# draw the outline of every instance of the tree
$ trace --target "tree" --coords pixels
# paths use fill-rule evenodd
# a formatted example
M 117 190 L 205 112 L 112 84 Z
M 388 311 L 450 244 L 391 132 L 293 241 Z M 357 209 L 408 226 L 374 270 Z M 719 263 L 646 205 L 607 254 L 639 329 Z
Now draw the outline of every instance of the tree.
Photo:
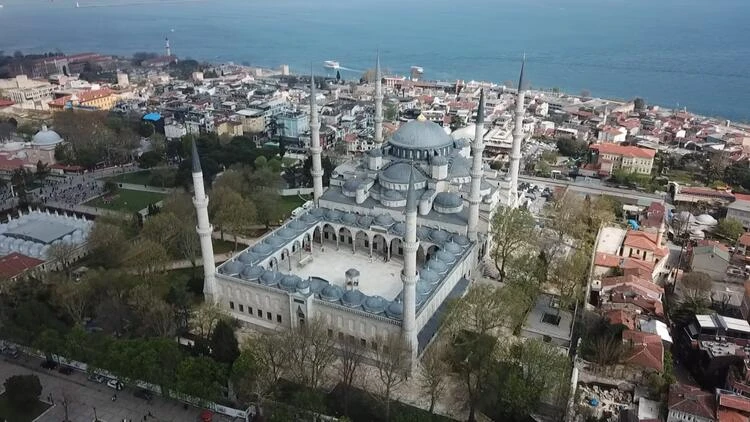
M 586 248 L 571 250 L 568 255 L 556 259 L 549 264 L 550 269 L 547 280 L 559 292 L 560 298 L 560 305 L 557 309 L 558 314 L 561 308 L 568 308 L 581 299 L 588 278 L 590 263 L 590 250 Z
M 230 365 L 236 360 L 240 353 L 237 340 L 233 329 L 227 321 L 222 319 L 217 322 L 213 331 L 211 338 L 210 345 L 212 352 L 212 356 L 218 361 Z
M 734 244 L 744 232 L 744 228 L 741 222 L 738 220 L 730 217 L 720 220 L 716 228 L 714 233 L 719 236 L 725 238 Z
M 587 89 L 582 89 L 580 95 L 581 97 L 590 98 L 591 96 L 591 92 Z
M 533 237 L 535 222 L 534 218 L 529 211 L 521 208 L 503 207 L 499 207 L 495 213 L 491 227 L 490 235 L 493 242 L 493 248 L 491 252 L 496 267 L 499 272 L 499 281 L 503 282 L 505 279 L 506 266 L 512 254 L 529 246 L 529 242 Z
M 89 259 L 96 263 L 101 265 L 106 268 L 116 268 L 122 265 L 123 257 L 123 251 L 128 247 L 126 238 L 124 233 L 120 226 L 108 223 L 101 217 L 96 220 L 87 240 L 87 246 L 90 252 Z
M 429 395 L 430 401 L 429 412 L 433 415 L 435 405 L 445 391 L 447 378 L 450 368 L 447 359 L 445 345 L 439 342 L 429 347 L 423 356 L 420 368 L 420 388 L 423 394 Z
M 394 389 L 398 388 L 406 379 L 409 372 L 410 356 L 408 347 L 403 337 L 398 334 L 392 334 L 386 337 L 379 337 L 378 342 L 379 346 L 376 350 L 375 365 L 378 384 L 378 392 L 385 405 L 385 418 L 386 422 L 390 420 L 390 410 L 391 399 Z
M 645 110 L 646 106 L 645 100 L 643 98 L 637 97 L 634 100 L 634 110 L 637 111 L 641 111 Z
M 211 206 L 211 210 L 214 217 L 213 219 L 220 228 L 222 235 L 226 229 L 231 232 L 234 236 L 235 243 L 234 247 L 236 251 L 238 233 L 255 223 L 256 217 L 256 210 L 254 204 L 244 198 L 237 192 L 226 188 L 220 187 L 214 191 L 213 200 L 210 204 L 215 202 L 215 205 Z
M 305 324 L 286 332 L 285 338 L 288 350 L 288 366 L 291 376 L 303 385 L 315 389 L 321 385 L 325 376 L 325 369 L 333 363 L 336 357 L 335 342 L 334 338 L 328 335 L 327 326 L 319 319 L 308 320 Z
M 226 379 L 226 369 L 225 365 L 221 364 L 206 356 L 201 356 L 197 357 L 188 357 L 182 360 L 177 367 L 176 378 L 177 389 L 181 392 L 208 401 L 214 401 L 221 397 L 221 393 Z
M 16 375 L 8 378 L 4 381 L 5 394 L 12 406 L 18 409 L 27 409 L 33 407 L 38 400 L 42 390 L 42 385 L 37 375 Z
M 239 356 L 232 367 L 232 374 L 231 378 L 235 389 L 241 398 L 248 402 L 255 399 L 258 414 L 263 416 L 263 403 L 266 397 L 274 390 L 286 367 L 288 351 L 285 347 L 285 341 L 280 332 L 273 332 L 250 339 L 245 343 Z
M 336 75 L 337 82 L 340 82 L 341 80 L 341 75 L 339 70 L 337 70 Z
M 682 294 L 684 298 L 694 299 L 699 298 L 708 298 L 712 285 L 712 280 L 709 274 L 702 272 L 696 271 L 694 272 L 684 273 L 680 281 Z
M 227 317 L 225 311 L 217 304 L 210 302 L 205 302 L 194 312 L 193 326 L 202 340 L 208 342 L 212 337 L 214 328 L 220 320 Z
M 80 247 L 79 245 L 71 243 L 60 242 L 51 246 L 48 251 L 48 257 L 52 260 L 58 263 L 65 273 L 67 277 L 70 277 L 70 268 L 76 258 L 77 253 Z
M 569 138 L 562 138 L 557 141 L 557 147 L 561 155 L 569 157 L 578 158 L 585 156 L 588 151 L 588 145 L 586 141 L 581 141 Z
M 104 187 L 104 192 L 108 195 L 113 195 L 117 194 L 120 188 L 120 185 L 116 182 L 112 180 L 109 180 L 105 182 Z
M 345 415 L 348 415 L 348 408 L 351 388 L 364 357 L 365 350 L 358 341 L 350 337 L 345 337 L 339 344 L 339 357 L 336 368 L 341 382 L 344 387 L 343 407 Z
M 36 170 L 35 174 L 36 178 L 40 181 L 44 181 L 50 173 L 50 169 L 49 164 L 45 163 L 43 163 L 40 159 L 36 164 Z
M 86 279 L 79 282 L 66 282 L 58 283 L 55 289 L 55 296 L 60 304 L 76 325 L 82 323 L 91 297 L 91 290 L 89 282 Z
M 150 239 L 145 239 L 131 244 L 126 252 L 125 263 L 132 268 L 139 275 L 145 279 L 148 274 L 163 271 L 167 262 L 169 261 L 169 256 L 164 246 Z

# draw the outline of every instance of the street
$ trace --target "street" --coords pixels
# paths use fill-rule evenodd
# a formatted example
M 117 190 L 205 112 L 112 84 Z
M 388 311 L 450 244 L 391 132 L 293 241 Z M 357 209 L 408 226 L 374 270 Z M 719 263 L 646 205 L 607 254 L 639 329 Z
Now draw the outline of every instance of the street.
M 77 371 L 69 375 L 64 375 L 54 370 L 50 371 L 40 368 L 41 360 L 34 358 L 26 359 L 24 354 L 17 359 L 4 358 L 0 363 L 0 383 L 12 375 L 22 375 L 35 374 L 39 376 L 43 389 L 40 399 L 44 401 L 50 396 L 54 406 L 37 419 L 38 422 L 59 422 L 64 420 L 65 413 L 62 405 L 63 391 L 70 401 L 69 410 L 69 419 L 73 422 L 90 422 L 94 420 L 94 413 L 102 422 L 143 421 L 161 422 L 172 421 L 187 422 L 198 421 L 200 409 L 190 406 L 185 407 L 182 403 L 172 400 L 166 400 L 157 396 L 149 403 L 134 396 L 134 389 L 128 388 L 118 391 L 101 384 L 86 380 L 86 374 Z M 229 421 L 229 418 L 218 418 L 215 414 L 214 421 Z M 117 396 L 116 401 L 111 400 L 115 392 Z M 149 411 L 154 417 L 148 417 Z

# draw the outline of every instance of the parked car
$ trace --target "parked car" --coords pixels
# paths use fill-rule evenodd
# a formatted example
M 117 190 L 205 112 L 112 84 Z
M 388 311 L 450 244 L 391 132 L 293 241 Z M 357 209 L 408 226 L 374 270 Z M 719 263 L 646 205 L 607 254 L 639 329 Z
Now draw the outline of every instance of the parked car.
M 61 365 L 59 369 L 58 370 L 61 374 L 68 375 L 72 374 L 74 371 L 74 369 L 72 367 L 64 365 Z
M 44 360 L 40 365 L 42 368 L 51 370 L 56 368 L 58 365 L 58 363 L 52 360 Z
M 110 379 L 107 383 L 106 385 L 111 388 L 119 391 L 123 389 L 124 385 L 119 380 L 115 379 Z
M 8 346 L 3 349 L 2 348 L 2 353 L 5 355 L 15 359 L 19 356 L 19 352 L 17 348 L 14 346 Z
M 90 381 L 100 383 L 104 383 L 106 380 L 106 378 L 100 375 L 96 374 L 91 374 L 86 378 Z
M 151 391 L 144 389 L 139 389 L 134 392 L 135 396 L 142 399 L 149 401 L 153 399 L 153 394 Z

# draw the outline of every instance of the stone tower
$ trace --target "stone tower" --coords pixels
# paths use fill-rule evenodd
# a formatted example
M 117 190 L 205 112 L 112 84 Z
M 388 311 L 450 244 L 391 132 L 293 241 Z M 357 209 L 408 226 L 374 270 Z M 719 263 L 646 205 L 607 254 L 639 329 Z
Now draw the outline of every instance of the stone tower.
M 412 166 L 409 181 L 405 211 L 406 215 L 405 226 L 405 232 L 403 240 L 404 260 L 403 270 L 401 276 L 403 287 L 403 313 L 402 332 L 404 339 L 410 350 L 413 358 L 417 357 L 416 356 L 418 345 L 415 318 L 416 320 L 416 286 L 419 276 L 417 270 L 417 252 L 419 245 L 417 238 L 417 199 L 414 184 L 414 169 Z
M 317 206 L 323 193 L 323 172 L 321 160 L 322 149 L 320 145 L 320 135 L 319 130 L 320 126 L 316 98 L 316 89 L 314 77 L 311 71 L 310 111 L 311 146 L 310 150 L 312 158 L 312 166 L 311 173 L 313 180 L 313 196 L 314 204 Z
M 508 196 L 509 204 L 515 208 L 518 203 L 518 179 L 520 170 L 521 150 L 521 144 L 524 138 L 523 127 L 523 122 L 525 111 L 525 92 L 523 87 L 525 60 L 525 55 L 522 63 L 517 92 L 512 147 L 510 157 L 510 164 L 508 173 L 509 177 L 509 192 Z
M 195 141 L 192 142 L 192 175 L 194 186 L 194 192 L 193 203 L 195 207 L 197 216 L 197 223 L 196 230 L 199 236 L 204 273 L 204 295 L 205 301 L 209 303 L 215 301 L 216 295 L 215 266 L 214 255 L 211 234 L 212 236 L 213 228 L 209 221 L 207 208 L 208 208 L 209 199 L 205 192 L 203 176 Z
M 483 88 L 481 91 L 475 126 L 475 138 L 471 148 L 472 152 L 471 183 L 471 187 L 469 199 L 470 204 L 467 234 L 470 240 L 476 241 L 477 237 L 479 217 L 479 208 L 481 200 L 480 194 L 483 171 L 483 167 L 482 156 L 484 148 L 483 140 L 484 132 L 484 116 L 485 112 L 484 105 L 485 100 Z
M 381 146 L 383 142 L 383 115 L 382 104 L 383 100 L 382 83 L 382 78 L 379 55 L 379 51 L 376 58 L 376 67 L 375 99 L 375 115 L 374 119 L 375 125 L 375 142 L 377 146 Z

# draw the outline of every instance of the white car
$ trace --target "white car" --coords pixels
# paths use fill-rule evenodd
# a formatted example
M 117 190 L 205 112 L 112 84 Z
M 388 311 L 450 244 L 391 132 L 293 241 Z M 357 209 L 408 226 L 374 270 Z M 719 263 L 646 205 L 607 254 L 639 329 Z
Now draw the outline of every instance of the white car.
M 111 380 L 107 381 L 107 386 L 116 390 L 118 390 L 118 391 L 123 389 L 123 383 L 116 379 L 109 379 Z

